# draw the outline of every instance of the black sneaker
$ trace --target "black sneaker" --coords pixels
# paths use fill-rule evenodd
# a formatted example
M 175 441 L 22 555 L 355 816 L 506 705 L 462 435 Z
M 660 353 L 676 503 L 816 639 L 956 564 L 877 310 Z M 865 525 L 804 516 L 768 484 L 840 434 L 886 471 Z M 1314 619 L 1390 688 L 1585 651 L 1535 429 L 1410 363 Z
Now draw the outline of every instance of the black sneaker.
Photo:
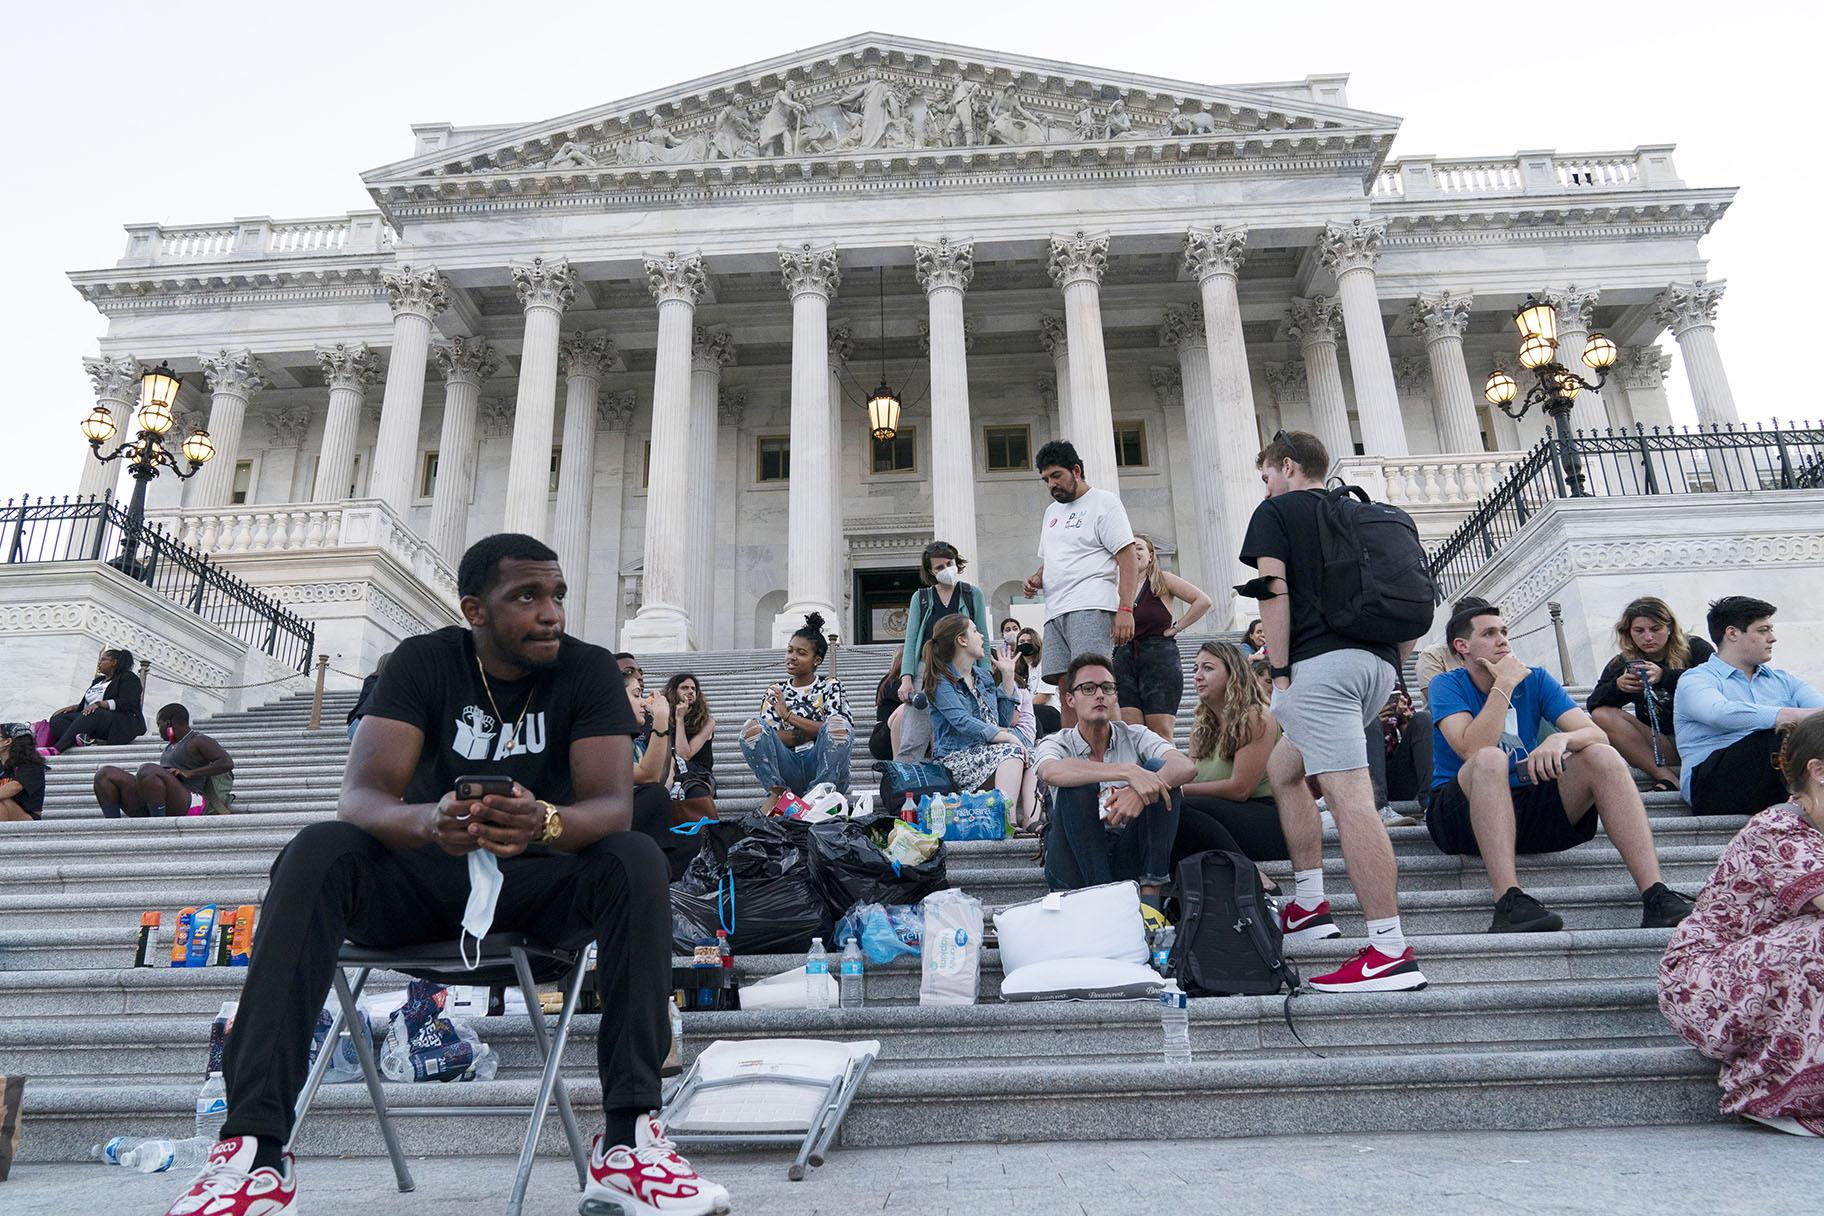
M 1641 928 L 1673 928 L 1693 911 L 1694 899 L 1670 889 L 1662 882 L 1655 884 L 1642 893 L 1643 914 Z
M 1493 933 L 1534 932 L 1553 932 L 1563 929 L 1563 918 L 1517 887 L 1510 887 L 1496 903 L 1493 921 L 1488 932 Z

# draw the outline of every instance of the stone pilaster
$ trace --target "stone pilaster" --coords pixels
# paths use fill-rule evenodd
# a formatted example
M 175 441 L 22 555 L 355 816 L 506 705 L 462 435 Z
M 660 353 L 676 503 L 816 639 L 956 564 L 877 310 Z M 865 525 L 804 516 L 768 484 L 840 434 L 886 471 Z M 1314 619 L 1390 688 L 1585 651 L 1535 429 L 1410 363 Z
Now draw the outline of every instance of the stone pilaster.
M 549 472 L 554 431 L 561 317 L 575 297 L 578 278 L 565 258 L 547 259 L 536 257 L 529 263 L 510 267 L 517 297 L 524 310 L 524 328 L 509 464 L 503 530 L 546 538 L 549 522 Z
M 316 348 L 315 353 L 328 385 L 328 407 L 311 496 L 312 501 L 330 503 L 345 500 L 352 480 L 361 417 L 368 387 L 381 379 L 378 355 L 364 343 L 338 345 Z
M 590 587 L 591 534 L 598 400 L 602 376 L 617 360 L 615 345 L 605 332 L 571 334 L 559 342 L 559 368 L 566 382 L 563 436 L 560 451 L 558 496 L 552 531 L 553 541 L 567 585 L 566 617 L 573 633 L 581 634 L 586 620 Z
M 1079 231 L 1069 236 L 1051 238 L 1048 273 L 1064 294 L 1073 434 L 1071 439 L 1083 461 L 1086 479 L 1093 486 L 1117 492 L 1118 486 L 1111 402 L 1099 297 L 1100 282 L 1107 263 L 1109 237 Z
M 1449 453 L 1471 453 L 1483 450 L 1479 421 L 1476 410 L 1477 392 L 1470 379 L 1462 342 L 1473 307 L 1473 298 L 1465 293 L 1439 292 L 1421 294 L 1409 309 L 1405 322 L 1412 333 L 1423 337 L 1430 366 L 1442 451 Z
M 1353 454 L 1353 446 L 1337 349 L 1338 336 L 1344 320 L 1343 308 L 1334 298 L 1319 295 L 1308 298 L 1294 298 L 1288 314 L 1288 334 L 1299 343 L 1305 367 L 1305 386 L 1308 393 L 1314 432 L 1324 444 L 1333 462 Z
M 1053 364 L 1054 406 L 1054 422 L 1052 434 L 1041 439 L 1041 445 L 1046 439 L 1057 438 L 1073 440 L 1080 429 L 1074 413 L 1070 389 L 1071 385 L 1067 328 L 1064 318 L 1047 314 L 1040 319 L 1040 341 Z
M 431 329 L 434 318 L 449 306 L 449 284 L 436 269 L 416 269 L 408 265 L 381 277 L 394 313 L 394 333 L 381 409 L 381 419 L 368 486 L 370 496 L 384 500 L 403 519 L 414 499 L 413 484 L 418 459 L 418 441 Z
M 1716 340 L 1714 321 L 1727 282 L 1701 280 L 1672 283 L 1654 299 L 1655 316 L 1671 329 L 1678 344 L 1701 425 L 1713 426 L 1739 424 L 1740 420 Z
M 619 638 L 624 608 L 620 579 L 622 555 L 623 510 L 629 479 L 638 477 L 637 452 L 631 453 L 637 461 L 629 462 L 630 430 L 636 404 L 636 391 L 628 389 L 603 393 L 597 407 L 598 434 L 596 463 L 607 491 L 593 505 L 590 547 L 593 563 L 602 573 L 602 579 L 594 581 L 593 622 L 578 621 L 574 628 L 585 636 Z
M 185 505 L 195 507 L 218 507 L 228 504 L 246 411 L 251 398 L 268 382 L 264 370 L 256 357 L 248 350 L 220 350 L 202 358 L 201 363 L 212 395 L 207 429 L 215 448 L 214 458 L 189 482 Z
M 950 541 L 969 561 L 978 558 L 975 477 L 967 368 L 967 345 L 963 301 L 973 275 L 973 244 L 940 237 L 936 242 L 914 244 L 915 273 L 927 296 L 929 321 L 930 377 L 932 410 L 931 467 L 934 538 Z
M 828 307 L 840 284 L 840 265 L 835 247 L 818 248 L 806 243 L 779 251 L 784 286 L 792 302 L 791 472 L 788 490 L 788 547 L 787 602 L 772 627 L 775 643 L 782 644 L 811 611 L 822 613 L 831 628 L 836 625 L 838 590 L 833 584 L 830 554 L 836 542 L 829 513 L 829 480 L 836 475 L 830 431 Z
M 1573 286 L 1548 288 L 1539 297 L 1556 311 L 1558 323 L 1558 340 L 1557 361 L 1573 373 L 1593 384 L 1599 374 L 1584 363 L 1582 353 L 1592 325 L 1594 309 L 1600 298 L 1598 289 Z M 1586 431 L 1609 429 L 1611 421 L 1601 393 L 1583 388 L 1574 399 L 1571 420 L 1573 428 Z
M 1385 223 L 1354 220 L 1347 224 L 1328 223 L 1318 245 L 1323 265 L 1335 274 L 1350 348 L 1350 366 L 1365 455 L 1402 456 L 1408 451 L 1375 282 L 1375 269 L 1386 228 Z M 1347 447 L 1332 458 L 1351 454 Z
M 450 567 L 456 567 L 467 544 L 469 502 L 473 491 L 478 448 L 477 415 L 482 382 L 496 372 L 500 362 L 498 352 L 483 339 L 459 336 L 432 351 L 445 385 L 444 403 L 439 442 L 438 468 L 433 488 L 428 542 Z
M 683 501 L 687 510 L 688 552 L 693 556 L 688 571 L 688 608 L 700 649 L 712 646 L 717 581 L 724 567 L 717 561 L 715 522 L 719 491 L 716 474 L 718 443 L 717 414 L 723 368 L 736 363 L 736 350 L 730 334 L 696 325 L 693 335 L 688 434 L 688 472 L 683 485 L 662 488 L 654 484 L 648 492 L 648 515 L 659 502 L 673 508 Z

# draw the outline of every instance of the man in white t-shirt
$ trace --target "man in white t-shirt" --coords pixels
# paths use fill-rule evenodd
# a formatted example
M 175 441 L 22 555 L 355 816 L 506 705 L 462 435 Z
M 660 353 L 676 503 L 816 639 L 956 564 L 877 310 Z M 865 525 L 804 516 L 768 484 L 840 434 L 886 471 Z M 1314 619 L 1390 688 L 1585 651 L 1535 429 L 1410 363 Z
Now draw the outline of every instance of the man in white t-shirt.
M 1111 492 L 1092 488 L 1084 478 L 1081 458 L 1070 442 L 1054 439 L 1037 452 L 1036 467 L 1054 501 L 1045 511 L 1038 550 L 1040 568 L 1023 583 L 1028 599 L 1044 593 L 1047 615 L 1041 656 L 1043 676 L 1054 684 L 1078 654 L 1107 654 L 1133 638 L 1133 607 L 1140 580 L 1133 533 L 1121 500 Z M 1063 726 L 1072 726 L 1076 717 L 1066 696 L 1061 711 Z

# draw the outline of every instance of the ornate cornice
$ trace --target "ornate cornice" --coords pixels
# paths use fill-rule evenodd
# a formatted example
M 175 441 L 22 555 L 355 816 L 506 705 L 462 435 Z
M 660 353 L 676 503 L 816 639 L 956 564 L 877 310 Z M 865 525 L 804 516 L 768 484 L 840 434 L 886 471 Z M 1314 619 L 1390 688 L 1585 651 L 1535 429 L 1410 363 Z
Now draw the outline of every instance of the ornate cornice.
M 276 448 L 296 448 L 302 446 L 311 423 L 312 415 L 310 407 L 300 404 L 273 409 L 263 415 L 270 446 Z
M 378 382 L 382 376 L 378 355 L 365 343 L 348 344 L 339 343 L 328 347 L 318 346 L 314 352 L 330 389 L 352 389 L 364 393 L 368 386 Z
M 83 357 L 82 364 L 84 371 L 89 377 L 98 403 L 121 407 L 129 411 L 136 407 L 139 399 L 141 382 L 147 368 L 132 355 L 120 356 L 101 355 L 97 357 Z
M 834 246 L 819 249 L 807 241 L 795 247 L 781 247 L 778 252 L 785 289 L 792 299 L 804 294 L 819 295 L 826 299 L 834 297 L 840 285 L 841 275 L 838 253 Z
M 560 372 L 567 378 L 584 378 L 599 379 L 605 371 L 616 370 L 620 365 L 619 354 L 615 344 L 606 332 L 598 330 L 585 333 L 573 333 L 562 336 L 559 343 L 558 358 Z
M 233 350 L 224 349 L 214 354 L 201 356 L 200 361 L 211 393 L 250 397 L 268 384 L 269 379 L 258 359 L 247 349 Z
M 718 371 L 737 362 L 737 354 L 732 334 L 726 331 L 697 325 L 693 332 L 692 365 L 693 372 Z
M 1207 347 L 1207 333 L 1201 304 L 1195 303 L 1168 309 L 1159 331 L 1160 345 L 1182 350 L 1188 347 L 1198 348 Z
M 1308 298 L 1293 298 L 1288 314 L 1288 334 L 1303 346 L 1321 342 L 1337 342 L 1342 330 L 1343 316 L 1340 301 L 1330 297 L 1319 295 Z
M 935 242 L 914 242 L 914 263 L 916 278 L 927 294 L 940 289 L 953 289 L 960 292 L 966 291 L 973 277 L 973 245 L 969 242 L 952 243 L 948 237 L 941 237 Z
M 1224 225 L 1213 229 L 1190 228 L 1187 232 L 1183 257 L 1185 269 L 1198 281 L 1217 275 L 1236 276 L 1244 260 L 1248 229 L 1235 225 Z
M 1549 286 L 1540 291 L 1539 298 L 1553 308 L 1557 314 L 1560 333 L 1571 332 L 1587 332 L 1593 324 L 1594 310 L 1600 299 L 1600 289 L 1572 285 L 1565 286 Z
M 449 306 L 449 284 L 447 279 L 434 268 L 419 270 L 408 264 L 402 264 L 394 271 L 381 274 L 381 280 L 394 314 L 411 314 L 433 319 Z
M 194 273 L 157 272 L 155 277 L 132 271 L 88 272 L 71 276 L 80 295 L 104 316 L 170 311 L 177 312 L 286 304 L 355 303 L 384 300 L 381 265 L 372 264 L 285 270 L 247 268 L 225 274 L 218 267 L 197 267 Z
M 1322 264 L 1338 276 L 1354 270 L 1374 268 L 1379 259 L 1387 225 L 1383 222 L 1355 219 L 1345 223 L 1329 222 L 1319 240 L 1319 254 Z
M 661 255 L 649 256 L 642 261 L 649 291 L 658 303 L 682 302 L 695 307 L 707 288 L 707 279 L 700 255 L 695 253 L 682 254 L 672 251 Z
M 1062 289 L 1080 281 L 1099 284 L 1106 269 L 1109 241 L 1108 234 L 1092 235 L 1080 230 L 1067 237 L 1053 236 L 1050 242 L 1048 269 L 1054 283 Z
M 1654 316 L 1671 329 L 1675 337 L 1694 327 L 1713 325 L 1716 316 L 1718 305 L 1726 287 L 1726 280 L 1709 281 L 1699 280 L 1693 282 L 1673 283 L 1655 297 L 1653 302 Z
M 542 257 L 534 257 L 530 263 L 511 265 L 510 272 L 517 299 L 525 309 L 546 308 L 561 312 L 574 302 L 579 278 L 564 257 L 547 260 Z
M 636 390 L 628 389 L 604 393 L 597 404 L 598 425 L 607 430 L 624 432 L 629 431 L 637 400 Z
M 1050 314 L 1041 316 L 1039 334 L 1040 342 L 1047 354 L 1056 358 L 1068 348 L 1068 335 L 1067 324 L 1064 318 Z
M 1446 339 L 1461 339 L 1467 328 L 1473 308 L 1473 296 L 1467 293 L 1444 290 L 1430 293 L 1421 293 L 1409 308 L 1404 318 L 1406 327 L 1411 333 L 1424 337 L 1428 343 Z
M 1606 195 L 1599 201 L 1585 197 L 1545 198 L 1534 196 L 1464 200 L 1431 199 L 1411 202 L 1372 202 L 1373 217 L 1388 224 L 1382 248 L 1451 248 L 1477 245 L 1630 240 L 1705 236 L 1728 208 L 1734 191 L 1722 190 L 1652 190 L 1626 196 Z
M 477 384 L 493 375 L 500 365 L 499 352 L 484 338 L 457 335 L 447 343 L 437 344 L 432 349 L 432 356 L 446 383 L 470 383 Z

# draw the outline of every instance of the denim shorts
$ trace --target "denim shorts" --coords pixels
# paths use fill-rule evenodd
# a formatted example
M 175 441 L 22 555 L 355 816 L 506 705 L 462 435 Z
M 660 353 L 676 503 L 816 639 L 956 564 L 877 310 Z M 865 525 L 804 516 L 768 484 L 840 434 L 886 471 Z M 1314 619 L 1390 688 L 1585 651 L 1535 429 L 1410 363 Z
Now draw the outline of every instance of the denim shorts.
M 1114 673 L 1119 690 L 1118 701 L 1121 708 L 1137 709 L 1144 715 L 1176 715 L 1183 699 L 1185 675 L 1176 639 L 1153 634 L 1117 648 L 1113 656 Z

